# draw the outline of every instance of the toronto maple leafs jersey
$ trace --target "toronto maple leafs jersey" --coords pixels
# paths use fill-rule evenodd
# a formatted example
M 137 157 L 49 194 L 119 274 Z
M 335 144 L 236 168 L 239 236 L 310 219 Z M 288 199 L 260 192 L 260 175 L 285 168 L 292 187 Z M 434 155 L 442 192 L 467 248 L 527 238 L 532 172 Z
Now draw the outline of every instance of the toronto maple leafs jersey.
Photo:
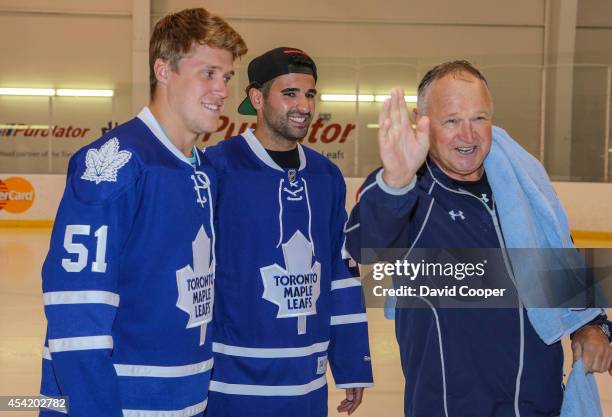
M 49 397 L 68 396 L 70 417 L 94 417 L 201 416 L 207 405 L 207 392 L 212 364 L 211 339 L 208 329 L 212 314 L 214 274 L 214 253 L 211 203 L 215 197 L 215 180 L 203 162 L 202 152 L 198 151 L 193 165 L 168 139 L 150 111 L 146 107 L 136 118 L 114 129 L 73 156 L 69 164 L 66 187 L 54 225 L 49 252 L 42 270 L 47 333 L 43 356 L 41 394 Z M 60 415 L 67 410 L 41 410 L 41 416 Z
M 205 157 L 214 168 L 218 184 L 218 195 L 215 213 L 217 236 L 217 265 L 213 347 L 215 362 L 209 395 L 208 417 L 262 417 L 310 417 L 327 415 L 327 389 L 325 373 L 329 362 L 337 387 L 343 388 L 371 386 L 372 380 L 366 315 L 362 303 L 362 293 L 356 265 L 343 250 L 345 215 L 345 184 L 338 168 L 321 155 L 299 145 L 300 169 L 282 169 L 274 162 L 250 130 L 206 150 Z

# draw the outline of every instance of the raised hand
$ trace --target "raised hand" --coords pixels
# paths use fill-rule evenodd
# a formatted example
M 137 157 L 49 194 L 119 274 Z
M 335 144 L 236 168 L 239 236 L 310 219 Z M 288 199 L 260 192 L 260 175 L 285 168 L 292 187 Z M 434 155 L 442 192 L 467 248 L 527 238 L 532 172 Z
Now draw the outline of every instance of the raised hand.
M 392 88 L 391 97 L 384 102 L 379 117 L 379 131 L 378 136 L 380 157 L 384 168 L 383 179 L 387 185 L 397 188 L 405 187 L 411 182 L 420 166 L 424 163 L 429 149 L 429 118 L 425 116 L 420 117 L 416 127 L 416 133 L 412 128 L 408 115 L 408 111 L 404 98 L 404 91 L 400 88 Z

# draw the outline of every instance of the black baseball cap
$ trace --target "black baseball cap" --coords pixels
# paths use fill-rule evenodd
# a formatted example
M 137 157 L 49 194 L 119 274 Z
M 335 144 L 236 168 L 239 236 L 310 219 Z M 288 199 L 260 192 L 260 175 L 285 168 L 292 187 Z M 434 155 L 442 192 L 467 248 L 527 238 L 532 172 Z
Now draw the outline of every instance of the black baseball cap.
M 248 93 L 251 88 L 258 88 L 267 82 L 281 75 L 292 73 L 301 73 L 313 75 L 316 83 L 317 77 L 317 70 L 314 61 L 303 51 L 296 48 L 284 47 L 280 47 L 271 50 L 255 58 L 249 63 L 248 70 L 249 84 L 246 88 L 246 97 L 238 107 L 238 113 L 245 115 L 256 115 L 256 112 L 250 100 Z

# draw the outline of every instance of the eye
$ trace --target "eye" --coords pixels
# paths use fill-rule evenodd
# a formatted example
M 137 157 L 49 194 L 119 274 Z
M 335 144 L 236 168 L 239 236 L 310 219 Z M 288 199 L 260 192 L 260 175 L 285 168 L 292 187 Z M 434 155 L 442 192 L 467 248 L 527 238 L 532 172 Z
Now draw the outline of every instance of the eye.
M 283 94 L 284 96 L 293 98 L 296 97 L 296 93 L 292 91 L 288 91 L 290 92 L 286 92 Z
M 216 71 L 210 70 L 204 70 L 203 73 L 206 78 L 210 80 L 212 80 L 214 78 L 215 72 Z
M 310 99 L 314 99 L 316 97 L 316 93 L 314 92 L 308 92 L 307 94 L 306 92 L 306 97 Z
M 232 77 L 231 75 L 224 75 L 223 79 L 226 84 L 230 82 L 229 81 L 233 78 Z
M 448 119 L 443 122 L 444 127 L 445 126 L 453 126 L 457 124 L 458 120 L 459 119 Z

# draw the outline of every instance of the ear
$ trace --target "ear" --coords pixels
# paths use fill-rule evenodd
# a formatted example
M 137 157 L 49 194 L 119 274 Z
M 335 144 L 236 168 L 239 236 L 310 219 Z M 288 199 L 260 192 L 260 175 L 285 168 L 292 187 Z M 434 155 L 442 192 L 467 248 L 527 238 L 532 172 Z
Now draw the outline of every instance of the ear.
M 154 63 L 153 67 L 155 76 L 159 85 L 167 85 L 171 69 L 169 61 L 161 59 L 162 58 L 157 58 Z
M 255 110 L 260 110 L 262 109 L 264 104 L 264 99 L 263 94 L 260 89 L 255 88 L 251 88 L 248 93 L 249 95 L 250 100 Z
M 418 122 L 418 121 L 422 115 L 419 112 L 417 107 L 416 107 L 412 109 L 413 115 L 414 120 Z

